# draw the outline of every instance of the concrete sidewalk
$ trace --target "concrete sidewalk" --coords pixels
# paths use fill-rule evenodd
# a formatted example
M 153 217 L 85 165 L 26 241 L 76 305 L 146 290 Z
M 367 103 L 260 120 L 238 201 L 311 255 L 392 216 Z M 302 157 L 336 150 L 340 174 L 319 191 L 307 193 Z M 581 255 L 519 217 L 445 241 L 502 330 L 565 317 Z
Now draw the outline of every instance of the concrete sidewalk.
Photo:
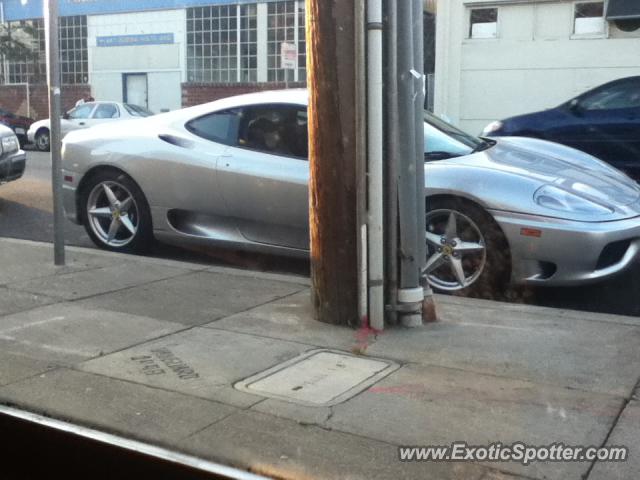
M 623 479 L 640 478 L 640 399 L 633 395 L 640 375 L 640 319 L 444 297 L 437 297 L 442 322 L 414 330 L 392 329 L 379 335 L 321 324 L 310 319 L 308 279 L 119 255 L 69 248 L 67 268 L 54 268 L 50 245 L 3 239 L 0 243 L 0 403 L 10 405 L 277 478 L 370 479 Z M 526 467 L 517 463 L 403 463 L 398 460 L 399 445 L 448 445 L 457 440 L 473 445 L 522 442 L 532 445 L 627 445 L 631 456 L 626 463 L 535 463 Z M 298 355 L 320 362 L 328 349 L 343 354 L 329 375 L 299 365 L 284 371 Z M 287 386 L 295 373 L 311 373 L 311 377 L 292 388 Z M 275 376 L 244 381 L 273 367 Z M 365 355 L 350 355 L 364 349 Z

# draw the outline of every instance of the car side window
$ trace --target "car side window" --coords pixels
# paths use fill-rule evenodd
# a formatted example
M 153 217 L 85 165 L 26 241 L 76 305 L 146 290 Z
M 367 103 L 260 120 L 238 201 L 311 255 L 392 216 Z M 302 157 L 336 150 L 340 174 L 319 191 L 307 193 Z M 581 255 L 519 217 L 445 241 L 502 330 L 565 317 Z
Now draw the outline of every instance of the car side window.
M 92 118 L 99 119 L 110 119 L 119 117 L 119 112 L 115 104 L 99 104 L 94 113 Z
M 77 107 L 68 112 L 68 118 L 73 119 L 88 119 L 94 107 L 94 104 L 85 104 Z
M 228 145 L 235 145 L 238 137 L 238 127 L 240 122 L 241 114 L 240 109 L 233 109 L 212 113 L 193 119 L 184 126 L 193 134 L 211 141 Z
M 238 146 L 271 154 L 296 157 L 304 159 L 308 159 L 308 120 L 306 107 L 295 105 L 259 105 L 261 106 L 245 107 L 241 118 L 238 141 Z
M 623 109 L 630 108 L 640 108 L 640 83 L 625 83 L 603 88 L 584 98 L 580 102 L 580 107 L 584 110 L 592 111 L 597 110 Z

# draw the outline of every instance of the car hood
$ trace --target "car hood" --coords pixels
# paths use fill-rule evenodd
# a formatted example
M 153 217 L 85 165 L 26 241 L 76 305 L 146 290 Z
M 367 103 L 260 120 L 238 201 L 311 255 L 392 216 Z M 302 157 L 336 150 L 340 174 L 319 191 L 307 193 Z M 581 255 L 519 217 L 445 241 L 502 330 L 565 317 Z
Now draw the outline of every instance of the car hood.
M 445 161 L 452 164 L 499 171 L 507 174 L 526 178 L 528 184 L 534 183 L 540 186 L 551 184 L 607 207 L 617 213 L 616 218 L 640 215 L 640 185 L 618 170 L 588 154 L 559 144 L 537 139 L 521 137 L 499 137 L 494 146 L 484 151 Z

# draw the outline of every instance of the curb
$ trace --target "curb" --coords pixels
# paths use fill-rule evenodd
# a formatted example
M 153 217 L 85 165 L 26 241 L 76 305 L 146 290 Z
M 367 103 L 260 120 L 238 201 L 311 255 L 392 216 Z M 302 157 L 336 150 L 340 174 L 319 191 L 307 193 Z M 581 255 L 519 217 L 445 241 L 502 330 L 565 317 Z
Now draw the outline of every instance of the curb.
M 294 284 L 306 287 L 310 286 L 310 279 L 305 277 L 278 273 L 274 273 L 260 272 L 230 267 L 221 267 L 167 259 L 141 256 L 119 253 L 84 247 L 72 246 L 65 246 L 65 250 L 68 252 L 100 257 L 112 258 L 121 261 L 131 261 L 146 264 L 186 269 L 195 272 L 207 272 L 228 275 L 242 276 L 271 281 L 275 281 Z M 53 243 L 6 237 L 0 237 L 0 243 L 7 243 L 31 247 L 53 249 Z

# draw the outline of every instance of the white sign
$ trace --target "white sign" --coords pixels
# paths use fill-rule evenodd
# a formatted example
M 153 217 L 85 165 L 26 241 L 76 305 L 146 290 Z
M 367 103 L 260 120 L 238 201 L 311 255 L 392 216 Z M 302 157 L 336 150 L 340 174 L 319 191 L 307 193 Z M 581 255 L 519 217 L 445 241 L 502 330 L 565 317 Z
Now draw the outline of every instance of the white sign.
M 293 70 L 297 69 L 297 62 L 298 64 L 297 55 L 297 48 L 295 44 L 283 42 L 281 45 L 281 69 L 291 69 Z

